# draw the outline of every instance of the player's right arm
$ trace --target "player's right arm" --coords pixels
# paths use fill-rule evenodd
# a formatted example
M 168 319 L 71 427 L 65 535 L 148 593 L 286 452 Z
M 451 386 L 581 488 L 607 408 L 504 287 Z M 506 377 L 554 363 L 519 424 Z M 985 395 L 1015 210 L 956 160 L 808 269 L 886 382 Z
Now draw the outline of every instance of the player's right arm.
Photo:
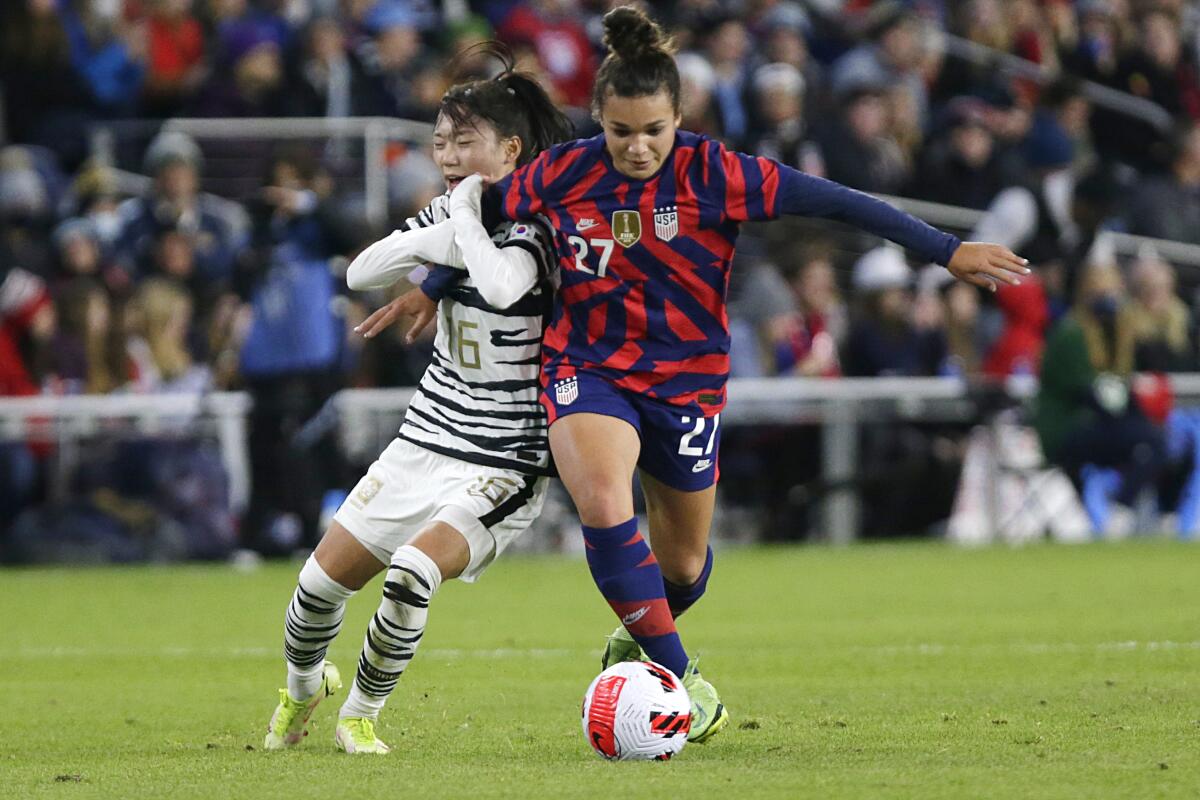
M 453 224 L 448 218 L 445 199 L 441 197 L 436 199 L 416 216 L 407 220 L 401 228 L 363 250 L 350 264 L 346 277 L 349 288 L 358 291 L 388 287 L 409 276 L 414 269 L 425 263 L 462 266 L 462 256 L 454 240 Z

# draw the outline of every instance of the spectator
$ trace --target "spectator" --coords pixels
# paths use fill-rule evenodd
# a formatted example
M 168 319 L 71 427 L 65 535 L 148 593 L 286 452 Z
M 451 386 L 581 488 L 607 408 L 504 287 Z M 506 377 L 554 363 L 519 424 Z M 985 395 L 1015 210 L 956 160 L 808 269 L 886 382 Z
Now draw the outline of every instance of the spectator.
M 984 209 L 1003 187 L 1005 178 L 995 146 L 995 139 L 987 125 L 981 101 L 963 96 L 950 103 L 943 115 L 943 123 L 937 127 L 942 134 L 929 143 L 922 154 L 921 163 L 905 191 L 908 195 L 950 205 Z
M 142 110 L 149 116 L 164 118 L 177 115 L 199 89 L 207 74 L 205 63 L 205 43 L 203 29 L 192 13 L 192 0 L 146 0 L 148 12 L 146 23 L 148 58 Z
M 1028 185 L 1010 187 L 1000 191 L 971 236 L 1002 242 L 1026 258 L 1038 269 L 1051 304 L 1052 319 L 1064 313 L 1075 292 L 1076 277 L 1084 265 L 1094 259 L 1100 242 L 1098 235 L 1102 224 L 1111 217 L 1121 190 L 1112 174 L 1105 168 L 1096 168 L 1077 181 L 1069 169 L 1073 156 L 1073 146 L 1061 126 L 1051 115 L 1041 115 L 1027 140 L 1025 150 L 1033 176 Z
M 1132 288 L 1131 314 L 1135 340 L 1134 367 L 1139 372 L 1180 372 L 1194 369 L 1195 360 L 1189 338 L 1191 327 L 1191 312 L 1175 292 L 1176 282 L 1174 268 L 1151 250 L 1147 250 L 1138 259 L 1133 268 L 1131 278 Z
M 774 356 L 774 373 L 818 377 L 835 377 L 842 374 L 837 351 L 845 335 L 845 309 L 838 290 L 832 258 L 832 250 L 823 243 L 804 248 L 798 268 L 793 273 L 790 281 L 796 301 L 795 312 L 773 318 L 768 324 L 766 338 Z
M 65 393 L 107 394 L 125 386 L 132 376 L 122 326 L 115 322 L 111 300 L 100 283 L 88 278 L 79 278 L 62 287 L 56 299 L 56 315 L 59 322 L 53 350 L 54 373 Z
M 680 73 L 681 89 L 681 128 L 721 138 L 721 126 L 712 94 L 716 79 L 715 73 L 710 63 L 701 55 L 691 52 L 677 54 L 676 61 Z
M 779 2 L 771 6 L 756 29 L 761 46 L 759 50 L 763 63 L 787 64 L 800 71 L 805 87 L 805 100 L 809 113 L 821 113 L 829 107 L 829 101 L 825 68 L 809 54 L 807 38 L 812 32 L 812 25 L 808 15 L 797 3 Z
M 828 179 L 868 192 L 896 193 L 910 177 L 904 153 L 889 131 L 888 108 L 885 101 L 886 88 L 876 84 L 865 83 L 841 88 L 839 113 L 833 122 L 816 134 Z
M 1108 84 L 1114 83 L 1121 45 L 1120 36 L 1114 15 L 1111 0 L 1082 0 L 1078 5 L 1078 19 L 1077 30 L 1064 43 L 1071 48 L 1060 55 L 1067 71 L 1083 79 Z M 1064 3 L 1054 3 L 1053 8 L 1057 10 L 1070 8 Z M 1072 15 L 1066 15 L 1066 20 L 1061 25 L 1074 24 Z M 1054 19 L 1059 19 L 1064 16 L 1056 13 Z
M 146 29 L 141 23 L 129 22 L 122 18 L 120 3 L 61 3 L 59 12 L 71 51 L 72 62 L 83 81 L 95 109 L 103 116 L 112 117 L 133 116 L 137 110 L 140 93 L 146 77 Z
M 83 160 L 87 144 L 84 137 L 84 128 L 89 116 L 88 90 L 85 83 L 74 67 L 70 41 L 55 0 L 16 0 L 4 3 L 0 15 L 0 76 L 4 89 L 5 129 L 13 141 L 46 146 L 59 155 L 70 168 Z
M 747 58 L 750 48 L 750 41 L 744 23 L 736 18 L 728 16 L 717 18 L 711 22 L 704 38 L 704 55 L 712 65 L 714 74 L 712 93 L 724 140 L 735 147 L 743 147 L 750 132 L 750 119 L 746 109 L 744 96 L 747 88 Z
M 846 375 L 864 377 L 891 376 L 932 376 L 940 373 L 947 356 L 946 342 L 938 318 L 915 320 L 913 314 L 912 273 L 899 250 L 885 246 L 868 252 L 855 264 L 853 278 L 855 305 L 851 313 L 851 326 L 842 362 Z
M 1044 289 L 1037 274 L 1022 279 L 1021 284 L 1016 286 L 1004 285 L 999 287 L 996 293 L 996 303 L 1004 318 L 1004 327 L 988 353 L 983 365 L 983 374 L 1000 380 L 1011 375 L 1035 375 L 1039 373 L 1049 311 Z
M 824 166 L 818 146 L 809 139 L 804 112 L 805 82 L 799 70 L 788 64 L 766 64 L 755 71 L 751 84 L 757 116 L 762 122 L 763 132 L 751 150 L 757 155 L 777 160 L 790 166 L 820 177 L 824 177 Z
M 1102 516 L 1092 510 L 1112 499 L 1131 507 L 1144 490 L 1153 486 L 1166 458 L 1162 434 L 1130 400 L 1129 380 L 1134 364 L 1136 339 L 1133 316 L 1125 304 L 1120 274 L 1111 263 L 1091 266 L 1080 280 L 1078 302 L 1048 337 L 1042 363 L 1040 388 L 1035 410 L 1035 425 L 1047 460 L 1063 468 L 1078 488 L 1084 488 L 1087 467 L 1111 468 L 1114 481 L 1099 475 L 1083 498 L 1095 520 Z
M 249 18 L 231 23 L 225 27 L 221 39 L 221 57 L 214 76 L 197 97 L 191 110 L 194 115 L 208 117 L 270 117 L 283 115 L 285 106 L 281 36 L 274 25 L 255 19 Z
M 1115 88 L 1156 103 L 1177 118 L 1186 118 L 1193 121 L 1200 117 L 1200 87 L 1195 66 L 1184 53 L 1176 21 L 1168 12 L 1151 9 L 1140 20 L 1138 47 L 1121 59 L 1114 77 Z M 1095 129 L 1098 148 L 1108 156 L 1143 169 L 1149 169 L 1159 165 L 1158 154 L 1165 135 L 1150 122 L 1137 116 L 1105 112 L 1097 115 Z
M 359 113 L 370 116 L 403 116 L 413 105 L 412 80 L 420 61 L 422 46 L 420 35 L 420 15 L 403 3 L 386 0 L 375 4 L 365 16 L 363 25 L 370 36 L 357 46 L 355 56 L 365 75 L 367 86 Z
M 251 303 L 252 319 L 240 352 L 241 373 L 255 402 L 250 420 L 249 448 L 253 483 L 257 487 L 246 517 L 247 541 L 267 552 L 282 553 L 316 540 L 323 492 L 337 483 L 339 458 L 330 427 L 312 422 L 331 395 L 343 385 L 343 324 L 334 311 L 334 280 L 328 261 L 338 244 L 324 214 L 329 192 L 329 178 L 313 159 L 300 151 L 286 150 L 273 157 L 263 181 L 267 188 L 253 201 L 251 245 L 239 260 L 237 286 L 240 295 Z M 316 432 L 302 433 L 312 423 Z
M 948 272 L 939 266 L 931 265 L 923 269 L 918 280 L 921 293 L 937 306 L 924 328 L 930 330 L 942 329 L 946 340 L 947 358 L 938 373 L 973 379 L 980 374 L 983 359 L 979 325 L 981 312 L 978 288 L 952 279 Z
M 1150 177 L 1141 182 L 1130 203 L 1129 212 L 1129 228 L 1132 233 L 1148 236 L 1200 244 L 1200 126 L 1190 125 L 1178 134 L 1173 142 L 1169 173 Z
M 125 325 L 130 337 L 128 347 L 133 368 L 135 389 L 142 392 L 202 392 L 211 387 L 211 375 L 208 367 L 194 363 L 189 347 L 193 302 L 189 294 L 173 282 L 159 278 L 152 278 L 143 282 L 125 310 Z
M 0 262 L 0 396 L 22 396 L 37 394 L 52 349 L 51 342 L 57 324 L 52 300 L 42 280 L 26 270 Z M 22 353 L 23 348 L 32 350 L 32 357 L 28 363 Z
M 844 94 L 848 86 L 869 83 L 877 86 L 899 84 L 909 93 L 918 118 L 923 125 L 928 116 L 929 103 L 926 76 L 922 74 L 923 50 L 920 21 L 910 8 L 899 2 L 887 0 L 873 6 L 868 13 L 868 42 L 847 53 L 835 63 L 831 75 L 832 88 L 835 94 Z
M 149 196 L 132 198 L 119 206 L 122 228 L 117 247 L 119 260 L 130 274 L 138 274 L 140 266 L 152 257 L 151 250 L 165 231 L 176 231 L 191 238 L 196 246 L 195 266 L 198 276 L 208 282 L 227 281 L 232 274 L 233 259 L 240 240 L 234 225 L 219 202 L 199 192 L 199 174 L 203 161 L 199 148 L 191 138 L 183 134 L 168 132 L 159 135 L 148 148 L 145 157 L 145 168 L 154 178 L 154 186 Z
M 54 256 L 48 242 L 53 219 L 53 199 L 47 182 L 36 166 L 33 148 L 14 146 L 0 150 L 0 264 L 7 266 L 20 266 L 43 279 L 50 275 Z
M 579 20 L 576 0 L 534 0 L 533 2 L 517 4 L 498 27 L 497 31 L 501 39 L 517 46 L 523 44 L 531 47 L 563 102 L 572 107 L 584 109 L 590 108 L 592 87 L 596 66 L 595 57 L 585 29 Z
M 89 278 L 101 281 L 110 293 L 122 293 L 127 287 L 127 275 L 107 260 L 99 234 L 93 222 L 87 218 L 71 218 L 60 224 L 55 230 L 53 237 L 58 257 L 57 282 L 69 283 L 78 278 Z

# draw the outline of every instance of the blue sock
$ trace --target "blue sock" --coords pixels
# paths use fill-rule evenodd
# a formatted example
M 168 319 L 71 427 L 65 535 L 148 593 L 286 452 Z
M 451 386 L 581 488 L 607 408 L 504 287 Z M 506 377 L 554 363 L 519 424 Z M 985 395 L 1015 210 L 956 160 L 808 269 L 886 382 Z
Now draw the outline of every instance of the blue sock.
M 595 583 L 623 624 L 651 660 L 663 665 L 682 678 L 688 658 L 679 638 L 667 600 L 660 568 L 647 543 L 638 531 L 636 517 L 611 528 L 583 527 L 588 565 Z
M 681 615 L 699 600 L 705 592 L 712 569 L 713 563 L 713 553 L 710 546 L 707 551 L 705 564 L 698 578 L 689 585 L 676 584 L 664 578 L 665 595 L 673 617 L 677 618 Z

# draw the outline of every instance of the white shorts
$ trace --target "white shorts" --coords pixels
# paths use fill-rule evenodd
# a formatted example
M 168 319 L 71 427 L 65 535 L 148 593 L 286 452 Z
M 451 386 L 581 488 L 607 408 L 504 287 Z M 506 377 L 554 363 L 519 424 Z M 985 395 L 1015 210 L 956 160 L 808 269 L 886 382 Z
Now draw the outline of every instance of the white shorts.
M 393 440 L 361 479 L 333 517 L 382 562 L 389 565 L 392 554 L 432 521 L 445 522 L 460 532 L 470 545 L 470 560 L 460 579 L 473 583 L 508 544 L 529 527 L 541 512 L 549 481 L 544 477 L 529 476 L 515 471 L 473 464 L 433 452 L 398 438 Z

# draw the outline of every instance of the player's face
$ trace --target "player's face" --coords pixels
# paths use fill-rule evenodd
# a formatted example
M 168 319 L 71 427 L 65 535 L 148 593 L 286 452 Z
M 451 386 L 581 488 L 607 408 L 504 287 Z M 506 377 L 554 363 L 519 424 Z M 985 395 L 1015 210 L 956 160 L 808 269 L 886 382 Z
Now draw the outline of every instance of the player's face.
M 520 140 L 516 137 L 501 138 L 487 121 L 480 119 L 472 119 L 470 124 L 455 128 L 445 115 L 440 115 L 435 128 L 433 138 L 433 153 L 435 162 L 441 170 L 448 189 L 452 191 L 462 179 L 476 173 L 481 174 L 488 182 L 495 182 L 514 170 L 520 151 Z
M 641 180 L 653 176 L 670 154 L 680 120 L 673 106 L 669 93 L 664 90 L 652 95 L 633 97 L 623 97 L 610 93 L 601 107 L 600 120 L 605 136 L 607 150 L 617 170 L 628 177 Z

